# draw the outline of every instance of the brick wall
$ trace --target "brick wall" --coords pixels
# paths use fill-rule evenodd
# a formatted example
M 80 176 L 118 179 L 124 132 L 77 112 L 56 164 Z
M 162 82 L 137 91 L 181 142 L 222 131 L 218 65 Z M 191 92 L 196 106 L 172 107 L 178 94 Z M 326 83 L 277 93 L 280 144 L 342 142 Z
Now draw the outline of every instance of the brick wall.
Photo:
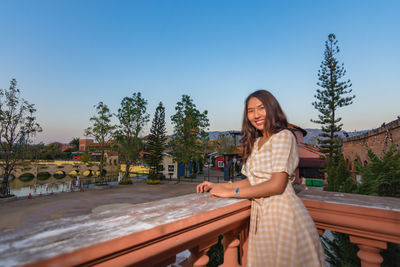
M 391 122 L 378 128 L 372 130 L 362 135 L 357 136 L 343 139 L 343 152 L 348 168 L 355 172 L 354 160 L 364 164 L 367 160 L 367 152 L 370 148 L 377 156 L 381 157 L 390 147 L 393 143 L 395 151 L 400 149 L 400 118 L 397 119 Z

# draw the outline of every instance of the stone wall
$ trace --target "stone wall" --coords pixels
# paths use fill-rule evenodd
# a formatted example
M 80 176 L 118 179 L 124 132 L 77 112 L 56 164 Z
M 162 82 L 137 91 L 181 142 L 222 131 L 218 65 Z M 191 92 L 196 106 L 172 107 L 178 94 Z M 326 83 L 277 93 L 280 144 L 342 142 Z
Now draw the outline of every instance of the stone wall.
M 377 156 L 381 157 L 384 153 L 388 151 L 391 145 L 393 145 L 395 151 L 399 150 L 400 140 L 400 118 L 393 121 L 378 128 L 372 130 L 366 133 L 361 135 L 343 139 L 343 152 L 348 168 L 354 172 L 355 170 L 355 160 L 364 165 L 367 161 L 367 155 L 368 149 L 371 149 Z

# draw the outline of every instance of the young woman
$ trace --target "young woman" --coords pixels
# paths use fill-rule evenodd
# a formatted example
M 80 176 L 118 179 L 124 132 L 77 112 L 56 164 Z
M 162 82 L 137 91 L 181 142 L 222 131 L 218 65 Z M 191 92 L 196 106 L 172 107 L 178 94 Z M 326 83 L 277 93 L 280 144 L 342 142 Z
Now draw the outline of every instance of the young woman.
M 318 233 L 313 221 L 302 202 L 295 194 L 291 182 L 294 178 L 296 168 L 299 160 L 295 136 L 287 129 L 288 125 L 286 117 L 274 96 L 266 90 L 258 90 L 248 96 L 246 100 L 242 126 L 243 162 L 242 173 L 248 178 L 239 182 L 222 184 L 214 184 L 206 181 L 196 187 L 198 193 L 208 192 L 212 195 L 219 197 L 230 197 L 247 198 L 252 200 L 247 266 L 273 267 L 290 266 L 325 266 L 325 260 Z

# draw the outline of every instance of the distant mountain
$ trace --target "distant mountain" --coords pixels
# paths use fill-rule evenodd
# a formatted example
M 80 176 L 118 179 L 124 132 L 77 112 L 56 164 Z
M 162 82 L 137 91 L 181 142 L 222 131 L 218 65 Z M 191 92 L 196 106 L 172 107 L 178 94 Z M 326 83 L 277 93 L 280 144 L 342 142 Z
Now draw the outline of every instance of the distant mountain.
M 209 139 L 217 139 L 219 135 L 226 134 L 228 134 L 232 132 L 238 132 L 235 130 L 232 130 L 228 131 L 212 131 L 208 132 L 209 136 Z
M 307 134 L 304 138 L 304 143 L 310 144 L 312 145 L 316 145 L 318 144 L 317 140 L 319 135 L 323 131 L 320 129 L 306 128 L 303 130 L 307 130 Z M 350 137 L 360 135 L 369 131 L 371 130 L 361 130 L 363 131 L 348 132 L 344 131 L 340 131 L 339 134 L 342 137 Z M 224 134 L 230 134 L 228 133 L 235 131 L 236 133 L 235 129 L 230 131 L 211 131 L 208 133 L 210 139 L 217 139 L 219 135 Z
M 304 138 L 304 143 L 310 144 L 312 145 L 316 145 L 318 144 L 317 140 L 319 136 L 322 132 L 322 130 L 320 129 L 304 128 L 306 129 L 303 129 L 307 131 L 307 135 Z M 357 131 L 351 132 L 341 131 L 337 133 L 343 138 L 346 137 L 351 137 L 363 134 L 371 130 L 363 130 L 361 131 Z

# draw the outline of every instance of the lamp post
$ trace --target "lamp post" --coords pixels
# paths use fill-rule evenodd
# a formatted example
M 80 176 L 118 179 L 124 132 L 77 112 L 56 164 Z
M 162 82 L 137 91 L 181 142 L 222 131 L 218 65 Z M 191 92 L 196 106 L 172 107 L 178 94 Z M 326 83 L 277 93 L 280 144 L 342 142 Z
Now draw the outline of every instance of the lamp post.
M 207 156 L 206 160 L 208 171 L 208 181 L 210 181 L 210 160 Z

